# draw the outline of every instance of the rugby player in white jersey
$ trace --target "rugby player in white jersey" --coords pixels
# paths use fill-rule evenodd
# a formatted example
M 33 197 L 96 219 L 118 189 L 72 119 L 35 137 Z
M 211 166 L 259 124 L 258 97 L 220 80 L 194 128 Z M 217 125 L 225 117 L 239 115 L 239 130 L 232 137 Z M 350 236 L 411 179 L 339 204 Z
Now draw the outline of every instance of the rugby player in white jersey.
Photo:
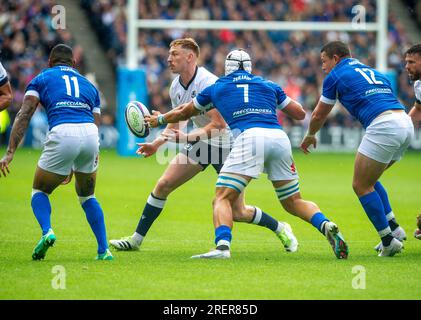
M 231 135 L 226 123 L 218 111 L 214 109 L 206 112 L 202 112 L 191 119 L 196 128 L 187 134 L 182 130 L 187 125 L 187 121 L 174 124 L 168 124 L 161 136 L 150 143 L 142 143 L 137 151 L 138 154 L 148 157 L 156 153 L 159 147 L 168 141 L 186 142 L 182 151 L 172 160 L 163 174 L 159 179 L 147 200 L 137 227 L 133 235 L 116 240 L 110 240 L 110 245 L 118 250 L 130 251 L 139 249 L 141 243 L 155 220 L 163 209 L 170 193 L 205 169 L 210 163 L 218 174 L 230 150 L 231 144 Z M 203 67 L 198 67 L 198 60 L 200 53 L 200 48 L 193 38 L 184 38 L 172 41 L 169 47 L 168 65 L 172 72 L 179 75 L 173 80 L 170 90 L 170 96 L 173 108 L 190 101 L 200 92 L 214 83 L 218 78 Z M 265 227 L 273 231 L 281 241 L 288 252 L 296 252 L 298 243 L 291 229 L 288 223 L 278 221 L 257 207 L 244 205 L 244 192 L 243 192 L 234 206 L 233 215 L 234 221 L 252 223 Z
M 421 44 L 416 44 L 407 50 L 405 54 L 405 67 L 408 73 L 408 75 L 411 81 L 414 81 L 414 91 L 416 100 L 412 109 L 410 110 L 409 115 L 413 119 L 414 124 L 421 121 Z M 421 213 L 417 218 L 417 227 L 418 227 L 415 231 L 414 235 L 416 238 L 421 240 Z

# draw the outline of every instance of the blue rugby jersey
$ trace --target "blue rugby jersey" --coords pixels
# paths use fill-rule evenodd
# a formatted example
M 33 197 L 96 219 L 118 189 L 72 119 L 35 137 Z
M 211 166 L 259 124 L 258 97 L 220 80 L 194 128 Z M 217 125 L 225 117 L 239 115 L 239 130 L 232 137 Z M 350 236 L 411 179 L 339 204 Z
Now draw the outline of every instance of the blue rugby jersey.
M 406 110 L 398 101 L 392 90 L 391 84 L 387 77 L 378 71 L 361 63 L 358 59 L 346 58 L 339 62 L 324 79 L 322 96 L 320 100 L 325 103 L 333 105 L 338 99 L 347 110 L 353 116 L 366 128 L 378 115 L 387 110 L 399 109 Z
M 212 85 L 203 90 L 199 95 L 193 99 L 195 107 L 201 111 L 208 110 L 210 103 L 218 110 L 227 123 L 231 130 L 242 132 L 251 128 L 282 128 L 277 120 L 276 109 L 281 109 L 288 105 L 291 100 L 284 92 L 280 86 L 275 83 L 249 73 L 243 70 L 239 70 L 219 79 Z
M 68 66 L 60 65 L 45 69 L 29 83 L 26 89 L 25 95 L 30 95 L 37 96 L 46 111 L 50 131 L 55 126 L 64 123 L 94 123 L 93 112 L 99 112 L 100 104 L 100 100 L 98 91 L 93 84 L 89 82 L 86 78 L 79 74 L 77 70 Z

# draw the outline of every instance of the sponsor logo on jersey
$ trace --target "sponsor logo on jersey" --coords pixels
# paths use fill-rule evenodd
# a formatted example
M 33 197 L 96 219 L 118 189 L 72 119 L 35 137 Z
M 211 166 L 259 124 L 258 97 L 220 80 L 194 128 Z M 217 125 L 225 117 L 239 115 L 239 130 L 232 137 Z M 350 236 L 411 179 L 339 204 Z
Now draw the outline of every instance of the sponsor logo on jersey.
M 90 109 L 90 107 L 88 104 L 80 102 L 72 101 L 58 101 L 55 105 L 55 107 L 66 107 L 77 108 L 81 108 Z
M 376 89 L 372 89 L 365 91 L 365 95 L 367 96 L 375 94 L 392 94 L 392 90 L 389 88 L 374 88 Z
M 249 114 L 272 114 L 272 110 L 267 108 L 247 108 L 233 112 L 233 118 L 235 118 L 243 116 Z

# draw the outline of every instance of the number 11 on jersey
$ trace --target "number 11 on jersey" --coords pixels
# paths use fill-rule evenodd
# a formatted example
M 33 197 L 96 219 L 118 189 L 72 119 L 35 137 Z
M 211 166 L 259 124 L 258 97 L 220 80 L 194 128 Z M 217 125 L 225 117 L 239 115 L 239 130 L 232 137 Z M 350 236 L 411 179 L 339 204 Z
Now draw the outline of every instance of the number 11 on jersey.
M 74 96 L 77 98 L 79 98 L 79 86 L 77 77 L 74 76 L 69 79 L 69 76 L 67 75 L 63 75 L 62 78 L 64 79 L 66 87 L 66 92 L 68 96 L 72 96 L 72 90 L 70 80 L 71 79 L 73 83 L 74 87 Z

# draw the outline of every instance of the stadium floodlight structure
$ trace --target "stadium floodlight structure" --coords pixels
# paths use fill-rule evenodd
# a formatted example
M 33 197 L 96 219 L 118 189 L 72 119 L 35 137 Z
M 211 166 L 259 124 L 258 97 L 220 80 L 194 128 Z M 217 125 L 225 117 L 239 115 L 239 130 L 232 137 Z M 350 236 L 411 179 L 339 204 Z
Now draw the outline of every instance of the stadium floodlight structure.
M 127 56 L 127 67 L 134 70 L 138 65 L 137 57 L 138 43 L 138 29 L 202 29 L 213 30 L 217 29 L 240 30 L 261 30 L 284 31 L 334 31 L 357 32 L 376 32 L 376 69 L 383 72 L 387 72 L 387 32 L 388 10 L 388 0 L 376 0 L 377 8 L 377 21 L 368 23 L 355 21 L 347 22 L 305 22 L 301 21 L 297 22 L 289 21 L 246 21 L 196 20 L 174 20 L 152 19 L 138 19 L 138 0 L 128 0 L 128 36 L 126 58 Z

